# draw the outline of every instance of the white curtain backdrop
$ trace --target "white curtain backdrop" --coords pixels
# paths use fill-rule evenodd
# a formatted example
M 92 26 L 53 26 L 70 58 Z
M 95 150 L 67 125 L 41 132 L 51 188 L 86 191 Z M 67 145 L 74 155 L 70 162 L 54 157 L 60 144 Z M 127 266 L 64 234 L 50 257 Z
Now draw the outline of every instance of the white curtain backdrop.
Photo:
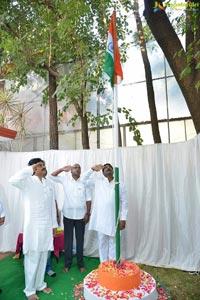
M 121 241 L 121 256 L 139 263 L 144 263 L 150 265 L 172 267 L 185 270 L 200 270 L 200 134 L 192 140 L 186 142 L 132 147 L 120 149 L 121 167 L 121 177 L 127 185 L 129 209 L 126 229 L 122 232 Z M 7 219 L 5 225 L 0 227 L 0 251 L 15 251 L 17 237 L 23 226 L 23 201 L 21 193 L 16 188 L 11 186 L 8 182 L 9 177 L 17 171 L 26 166 L 28 161 L 34 157 L 40 157 L 45 160 L 49 173 L 58 168 L 69 164 L 80 163 L 83 172 L 95 164 L 110 162 L 114 162 L 112 149 L 102 150 L 88 150 L 64 151 L 56 150 L 22 153 L 0 152 L 0 169 L 1 199 L 5 207 Z M 84 254 L 88 256 L 98 256 L 96 233 L 86 229 Z M 63 199 L 62 188 L 56 183 L 58 207 L 62 207 Z

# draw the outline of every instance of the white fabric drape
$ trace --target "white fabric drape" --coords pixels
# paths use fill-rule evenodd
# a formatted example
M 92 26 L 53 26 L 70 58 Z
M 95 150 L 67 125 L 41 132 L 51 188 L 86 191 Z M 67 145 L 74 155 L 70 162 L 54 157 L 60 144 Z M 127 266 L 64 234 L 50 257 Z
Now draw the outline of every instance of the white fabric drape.
M 200 134 L 192 140 L 174 144 L 164 144 L 132 147 L 120 149 L 121 172 L 128 191 L 128 216 L 126 229 L 122 232 L 121 241 L 121 257 L 131 259 L 138 263 L 160 266 L 173 267 L 185 270 L 200 270 Z M 68 151 L 54 150 L 24 153 L 0 152 L 0 183 L 3 187 L 6 196 L 3 200 L 4 207 L 8 208 L 9 221 L 4 225 L 0 227 L 0 251 L 15 251 L 15 247 L 18 233 L 22 231 L 23 217 L 23 200 L 19 191 L 8 183 L 9 177 L 19 170 L 26 166 L 28 161 L 34 157 L 40 157 L 45 160 L 49 173 L 65 165 L 79 163 L 82 167 L 82 173 L 95 164 L 108 162 L 113 163 L 113 149 L 101 150 L 84 150 Z M 96 232 L 88 231 L 86 227 L 84 254 L 90 256 L 98 256 Z M 62 188 L 56 183 L 58 205 L 61 209 L 63 199 Z

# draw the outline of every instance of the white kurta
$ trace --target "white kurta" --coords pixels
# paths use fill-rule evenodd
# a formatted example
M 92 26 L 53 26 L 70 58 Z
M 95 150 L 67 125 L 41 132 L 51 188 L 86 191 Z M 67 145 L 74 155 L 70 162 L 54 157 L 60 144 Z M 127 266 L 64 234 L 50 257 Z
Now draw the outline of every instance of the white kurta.
M 57 227 L 56 214 L 55 197 L 54 186 L 50 181 L 46 179 L 42 179 L 42 183 L 37 176 L 32 176 L 33 170 L 31 166 L 29 166 L 18 172 L 10 178 L 9 182 L 13 185 L 18 188 L 23 192 L 24 200 L 24 218 L 23 241 L 23 250 L 24 254 L 30 251 L 42 251 L 53 250 L 53 234 L 52 229 Z
M 85 183 L 86 181 L 89 186 L 93 186 L 94 190 L 94 198 L 91 216 L 89 224 L 89 230 L 94 230 L 102 233 L 109 236 L 115 236 L 116 231 L 115 220 L 115 190 L 114 188 L 115 184 L 113 179 L 110 183 L 104 175 L 98 172 L 98 173 L 91 169 L 82 175 L 82 179 Z M 120 183 L 120 199 L 119 220 L 126 220 L 128 206 L 125 185 L 122 183 Z
M 5 216 L 3 205 L 0 200 L 0 218 L 6 217 Z

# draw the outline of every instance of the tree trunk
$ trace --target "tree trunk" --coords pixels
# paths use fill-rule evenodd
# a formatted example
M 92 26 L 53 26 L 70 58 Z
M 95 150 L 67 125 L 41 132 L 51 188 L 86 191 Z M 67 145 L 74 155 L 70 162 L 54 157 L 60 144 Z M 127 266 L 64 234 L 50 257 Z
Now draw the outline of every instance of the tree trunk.
M 195 88 L 195 84 L 200 80 L 200 70 L 195 69 L 195 64 L 190 64 L 191 71 L 188 75 L 181 79 L 180 78 L 181 73 L 187 65 L 187 59 L 186 54 L 179 39 L 172 26 L 164 10 L 156 11 L 156 13 L 153 9 L 155 1 L 149 0 L 144 0 L 145 5 L 145 9 L 144 14 L 148 24 L 155 38 L 162 50 L 178 83 L 184 97 L 193 120 L 196 131 L 198 134 L 200 131 L 200 92 Z M 176 55 L 182 51 L 182 56 Z
M 56 90 L 56 77 L 48 73 L 49 77 L 49 126 L 50 144 L 50 149 L 54 149 L 57 150 L 58 148 L 58 131 L 57 112 L 57 100 L 55 92 Z
M 85 114 L 86 115 L 82 115 L 81 118 L 81 129 L 82 145 L 83 149 L 90 149 L 89 142 L 88 130 L 88 126 L 87 115 Z
M 139 41 L 141 53 L 144 65 L 146 79 L 147 91 L 149 108 L 150 112 L 151 122 L 152 131 L 154 142 L 155 143 L 161 143 L 161 139 L 159 130 L 157 114 L 156 106 L 155 101 L 155 97 L 152 79 L 152 75 L 150 63 L 148 58 L 145 39 L 144 37 L 142 24 L 141 19 L 139 14 L 138 1 L 139 0 L 135 0 L 134 3 L 134 14 L 136 21 L 137 29 L 139 37 Z

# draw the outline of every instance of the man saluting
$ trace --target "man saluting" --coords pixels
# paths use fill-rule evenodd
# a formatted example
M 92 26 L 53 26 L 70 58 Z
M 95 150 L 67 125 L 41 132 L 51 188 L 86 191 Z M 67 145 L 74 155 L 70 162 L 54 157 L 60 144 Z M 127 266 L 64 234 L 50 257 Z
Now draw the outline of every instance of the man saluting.
M 34 158 L 29 161 L 28 166 L 23 169 L 10 178 L 9 182 L 22 191 L 24 198 L 24 206 L 25 210 L 24 217 L 23 240 L 24 265 L 25 279 L 25 287 L 24 292 L 29 300 L 35 300 L 39 299 L 36 293 L 37 291 L 41 291 L 47 294 L 51 293 L 52 291 L 44 281 L 45 272 L 47 260 L 48 251 L 53 249 L 53 236 L 56 232 L 57 223 L 56 218 L 56 210 L 54 188 L 49 180 L 45 178 L 47 172 L 45 162 L 39 158 Z

